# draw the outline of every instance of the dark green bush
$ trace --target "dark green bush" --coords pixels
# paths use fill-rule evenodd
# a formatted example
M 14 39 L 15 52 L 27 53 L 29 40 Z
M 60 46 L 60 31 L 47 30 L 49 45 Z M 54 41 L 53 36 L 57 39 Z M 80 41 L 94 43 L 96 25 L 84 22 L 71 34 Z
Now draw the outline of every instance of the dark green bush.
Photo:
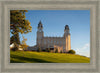
M 57 50 L 56 48 L 55 53 L 58 53 L 58 49 Z
M 46 50 L 44 49 L 41 51 L 46 52 Z
M 48 48 L 48 52 L 50 52 L 50 48 Z
M 37 51 L 37 52 L 41 52 L 41 48 L 39 47 Z
M 61 49 L 60 53 L 63 53 Z
M 46 52 L 48 52 L 48 48 L 46 48 Z
M 69 50 L 69 52 L 67 53 L 73 54 L 77 53 L 73 50 Z

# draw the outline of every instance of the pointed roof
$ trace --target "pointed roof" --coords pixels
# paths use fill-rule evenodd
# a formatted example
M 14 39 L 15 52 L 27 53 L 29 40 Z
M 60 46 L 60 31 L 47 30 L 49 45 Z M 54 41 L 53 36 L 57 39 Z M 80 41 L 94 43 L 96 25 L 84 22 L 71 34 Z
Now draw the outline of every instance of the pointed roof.
M 43 28 L 43 26 L 41 22 L 41 20 L 38 25 L 38 29 L 39 27 Z
M 65 25 L 65 30 L 68 29 L 69 31 L 69 26 L 67 25 Z
M 40 24 L 42 24 L 40 19 L 39 25 Z

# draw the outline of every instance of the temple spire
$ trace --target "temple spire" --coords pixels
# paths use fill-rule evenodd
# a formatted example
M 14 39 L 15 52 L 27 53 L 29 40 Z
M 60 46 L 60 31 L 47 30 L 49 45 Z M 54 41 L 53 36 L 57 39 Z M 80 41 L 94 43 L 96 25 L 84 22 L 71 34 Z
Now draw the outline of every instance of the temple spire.
M 43 28 L 43 26 L 41 22 L 41 20 L 38 25 L 38 28 Z
M 43 28 L 43 26 L 41 20 L 40 21 L 38 25 L 38 31 L 40 31 L 41 32 Z
M 40 19 L 39 25 L 40 24 L 42 24 Z

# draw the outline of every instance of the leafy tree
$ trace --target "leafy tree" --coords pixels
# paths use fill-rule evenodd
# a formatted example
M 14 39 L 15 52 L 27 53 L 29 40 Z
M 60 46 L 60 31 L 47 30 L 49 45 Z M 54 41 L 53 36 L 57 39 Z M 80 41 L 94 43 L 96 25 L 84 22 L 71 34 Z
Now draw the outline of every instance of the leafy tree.
M 14 35 L 18 35 L 18 37 L 20 32 L 21 34 L 31 32 L 32 27 L 30 26 L 30 22 L 24 18 L 27 18 L 25 16 L 25 12 L 29 12 L 26 10 L 11 10 L 10 13 L 10 32 Z M 18 38 L 17 40 L 14 36 L 13 39 L 14 37 L 17 41 L 18 44 Z
M 14 34 L 14 35 L 10 37 L 10 44 L 12 44 L 12 43 L 16 42 L 16 44 L 20 44 L 20 42 L 19 33 L 18 33 Z
M 29 12 L 26 10 L 11 10 L 10 13 L 10 25 L 11 33 L 13 34 L 17 32 L 23 33 L 27 33 L 30 32 L 32 27 L 30 26 L 30 22 L 24 18 L 27 18 L 25 16 L 25 12 Z
M 10 39 L 10 44 L 14 43 L 14 36 L 11 36 Z
M 77 53 L 73 50 L 69 50 L 69 52 L 67 53 L 73 54 Z
M 27 39 L 23 38 L 25 37 L 23 36 L 22 44 L 21 45 L 24 50 L 27 50 L 28 45 L 26 43 Z

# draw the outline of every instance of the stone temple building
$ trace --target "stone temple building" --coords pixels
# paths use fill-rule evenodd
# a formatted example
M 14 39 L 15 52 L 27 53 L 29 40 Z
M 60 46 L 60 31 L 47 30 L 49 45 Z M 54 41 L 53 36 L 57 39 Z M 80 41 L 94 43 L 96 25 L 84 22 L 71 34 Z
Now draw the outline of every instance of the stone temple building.
M 71 43 L 70 34 L 69 30 L 70 32 L 69 27 L 68 25 L 65 26 L 64 31 L 63 37 L 46 37 L 44 36 L 43 27 L 43 23 L 42 25 L 41 20 L 38 25 L 38 26 L 37 30 L 38 28 L 37 33 L 37 45 L 34 47 L 39 47 L 43 50 L 47 49 L 48 48 L 53 51 L 55 51 L 57 48 L 59 53 L 60 52 L 62 51 L 63 52 L 69 52 L 67 51 L 71 50 Z

